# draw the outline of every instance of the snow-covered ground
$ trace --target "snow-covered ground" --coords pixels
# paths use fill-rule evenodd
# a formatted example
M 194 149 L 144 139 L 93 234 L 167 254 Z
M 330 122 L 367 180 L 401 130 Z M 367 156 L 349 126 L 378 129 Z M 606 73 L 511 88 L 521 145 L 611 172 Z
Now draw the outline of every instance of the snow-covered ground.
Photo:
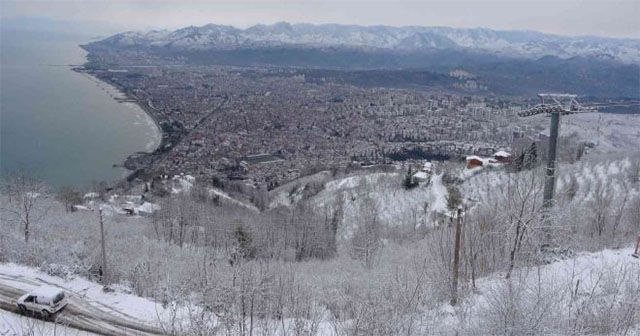
M 624 152 L 628 154 L 640 154 L 640 149 L 638 145 L 640 142 L 640 114 L 587 113 L 565 116 L 561 118 L 560 131 L 560 136 L 571 137 L 573 141 L 591 143 L 596 146 L 589 151 L 601 154 L 607 154 L 613 152 Z M 549 134 L 549 118 L 537 117 L 535 118 L 530 118 L 527 122 L 544 128 L 543 134 Z
M 134 295 L 126 293 L 126 289 L 121 288 L 115 292 L 107 293 L 103 291 L 103 286 L 78 276 L 74 276 L 69 279 L 64 279 L 49 275 L 33 268 L 15 264 L 0 264 L 0 284 L 7 284 L 14 288 L 26 291 L 32 290 L 42 284 L 49 284 L 64 289 L 67 293 L 71 293 L 89 303 L 94 302 L 103 307 L 106 311 L 131 316 L 140 320 L 155 323 L 158 319 L 157 314 L 159 306 L 155 302 Z
M 462 298 L 461 302 L 455 308 L 446 303 L 430 310 L 421 309 L 416 312 L 415 321 L 430 321 L 418 324 L 424 335 L 468 335 L 473 330 L 486 332 L 499 331 L 503 309 L 514 308 L 521 311 L 512 311 L 512 317 L 524 325 L 516 326 L 512 331 L 517 333 L 517 328 L 531 327 L 529 322 L 536 319 L 548 325 L 549 330 L 567 330 L 564 323 L 570 321 L 583 330 L 593 327 L 593 318 L 606 315 L 593 315 L 595 310 L 605 310 L 611 319 L 620 318 L 619 314 L 626 316 L 632 325 L 627 334 L 631 336 L 640 332 L 640 317 L 637 312 L 640 286 L 640 260 L 632 257 L 632 247 L 616 250 L 605 250 L 593 253 L 580 253 L 572 258 L 541 266 L 516 269 L 510 279 L 505 279 L 504 273 L 496 273 L 477 280 L 475 290 Z M 70 295 L 71 304 L 86 305 L 112 317 L 151 324 L 168 315 L 168 310 L 153 301 L 135 296 L 117 288 L 115 292 L 105 293 L 100 285 L 81 278 L 64 279 L 47 275 L 36 269 L 13 264 L 0 264 L 0 288 L 16 288 L 24 290 L 31 290 L 42 284 L 54 285 L 65 289 Z M 27 333 L 31 335 L 93 335 L 72 328 L 18 315 L 0 310 L 0 335 L 19 335 Z M 325 316 L 318 326 L 317 334 L 334 335 L 334 322 L 330 316 Z M 623 315 L 632 307 L 635 312 L 631 316 Z M 620 326 L 623 321 L 614 321 L 613 325 Z M 295 322 L 287 319 L 283 323 L 288 325 Z M 350 321 L 342 321 L 346 325 Z
M 74 205 L 75 210 L 93 211 L 97 209 L 102 209 L 107 216 L 116 215 L 131 215 L 135 216 L 142 215 L 148 215 L 162 208 L 158 204 L 144 200 L 143 195 L 125 195 L 111 194 L 106 202 L 101 201 L 97 192 L 89 192 L 84 195 L 85 203 L 80 205 Z M 170 192 L 172 194 L 176 195 L 190 192 L 196 184 L 196 179 L 192 175 L 185 174 L 171 176 L 163 176 L 162 182 Z M 219 197 L 220 202 L 242 207 L 252 211 L 259 212 L 259 209 L 254 205 L 234 198 L 225 192 L 214 188 L 208 188 L 209 196 L 215 196 Z
M 571 164 L 562 162 L 557 169 L 558 175 L 556 183 L 556 192 L 560 198 L 564 197 L 571 182 L 575 178 L 576 187 L 575 194 L 572 201 L 575 206 L 588 207 L 598 184 L 606 184 L 607 191 L 616 191 L 613 199 L 624 198 L 625 191 L 629 200 L 640 193 L 639 189 L 633 187 L 628 176 L 632 165 L 631 159 L 621 157 L 606 159 L 598 158 L 597 162 L 593 162 L 588 159 Z M 501 170 L 483 170 L 479 167 L 472 170 L 466 170 L 465 181 L 462 186 L 463 194 L 469 199 L 479 202 L 485 201 L 487 197 L 498 192 L 504 192 L 504 188 L 509 182 L 509 178 L 514 179 L 515 175 L 509 176 Z M 539 188 L 542 181 L 538 179 Z
M 43 285 L 58 287 L 64 290 L 67 295 L 69 303 L 57 320 L 63 325 L 56 328 L 61 328 L 66 324 L 81 327 L 87 323 L 98 332 L 102 333 L 117 332 L 117 330 L 130 329 L 130 333 L 143 335 L 152 334 L 161 334 L 161 325 L 170 318 L 172 311 L 151 300 L 128 293 L 127 289 L 115 285 L 112 291 L 104 291 L 103 286 L 78 276 L 71 276 L 67 279 L 49 275 L 37 269 L 16 264 L 6 263 L 0 265 L 0 301 L 4 304 L 13 304 L 19 295 L 25 292 L 29 292 Z M 49 331 L 55 327 L 55 323 L 36 323 L 12 313 L 3 311 L 0 317 L 0 336 L 3 330 L 9 330 L 9 334 L 13 334 L 12 329 L 35 326 L 38 330 L 37 334 L 50 335 Z
M 360 175 L 350 176 L 326 182 L 322 190 L 308 199 L 311 205 L 321 212 L 328 210 L 332 211 L 341 207 L 344 216 L 338 234 L 342 239 L 348 239 L 364 216 L 375 215 L 382 224 L 387 227 L 408 227 L 412 228 L 432 224 L 431 218 L 437 213 L 442 214 L 448 213 L 446 205 L 447 190 L 442 181 L 442 175 L 433 175 L 429 184 L 423 183 L 409 191 L 402 187 L 403 173 L 369 173 Z M 271 205 L 288 205 L 301 201 L 304 184 L 291 192 L 282 189 L 274 195 L 274 201 Z
M 628 312 L 632 312 L 632 316 L 628 316 L 633 325 L 626 335 L 638 335 L 640 331 L 640 301 L 640 260 L 630 256 L 633 252 L 632 247 L 616 250 L 605 250 L 593 253 L 580 253 L 576 257 L 537 267 L 522 268 L 515 271 L 511 279 L 505 279 L 504 274 L 499 273 L 477 280 L 475 291 L 456 308 L 444 304 L 438 312 L 443 318 L 435 334 L 449 335 L 458 334 L 468 334 L 470 328 L 478 327 L 485 331 L 498 330 L 501 326 L 490 323 L 505 323 L 510 316 L 500 316 L 501 313 L 512 314 L 523 324 L 513 326 L 511 330 L 514 334 L 518 334 L 518 328 L 529 328 L 535 323 L 541 323 L 539 331 L 544 334 L 558 334 L 551 330 L 562 330 L 564 323 L 572 322 L 576 324 L 572 328 L 582 328 L 585 332 L 600 327 L 594 320 L 604 318 L 619 319 Z M 619 334 L 616 332 L 601 332 L 610 335 Z M 467 319 L 464 326 L 459 323 L 462 319 Z M 597 321 L 604 326 L 607 321 Z M 613 321 L 613 326 L 622 321 Z
M 25 316 L 2 310 L 0 310 L 0 335 L 7 336 L 20 336 L 24 335 L 41 336 L 57 335 L 74 336 L 89 336 L 98 335 L 63 325 L 43 321 L 39 319 Z
M 234 205 L 242 207 L 255 212 L 259 212 L 260 211 L 255 205 L 243 202 L 234 198 L 233 198 L 223 191 L 214 188 L 210 188 L 209 190 L 209 194 L 212 195 L 218 196 L 222 202 L 227 202 Z

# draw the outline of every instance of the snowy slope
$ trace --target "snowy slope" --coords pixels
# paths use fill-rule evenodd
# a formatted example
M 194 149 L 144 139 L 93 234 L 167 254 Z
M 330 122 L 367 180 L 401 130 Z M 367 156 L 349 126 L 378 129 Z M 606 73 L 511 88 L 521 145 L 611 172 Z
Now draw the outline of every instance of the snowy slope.
M 18 335 L 46 336 L 53 335 L 78 336 L 88 336 L 97 335 L 99 334 L 90 333 L 65 326 L 42 321 L 37 319 L 20 315 L 2 310 L 0 310 L 0 335 L 5 335 L 9 336 Z
M 595 146 L 588 151 L 604 154 L 614 152 L 625 152 L 629 154 L 640 154 L 640 114 L 587 113 L 571 115 L 561 118 L 560 132 L 562 136 L 570 137 L 577 142 L 579 141 L 591 143 Z M 544 127 L 543 134 L 549 135 L 549 119 L 545 117 L 537 117 L 535 118 L 528 118 L 527 122 L 540 127 Z
M 446 335 L 479 333 L 502 334 L 507 330 L 512 334 L 520 334 L 525 331 L 538 330 L 537 334 L 562 334 L 573 328 L 579 334 L 589 333 L 589 331 L 600 330 L 602 334 L 618 334 L 626 328 L 622 324 L 630 321 L 633 326 L 628 331 L 627 335 L 636 335 L 640 330 L 640 317 L 633 307 L 638 305 L 640 285 L 640 260 L 630 256 L 633 251 L 630 247 L 618 250 L 605 250 L 594 253 L 582 253 L 575 257 L 539 267 L 518 269 L 511 279 L 505 279 L 504 274 L 494 274 L 476 281 L 477 288 L 462 304 L 455 308 L 445 304 L 436 311 L 429 313 L 441 316 L 440 322 L 435 329 L 425 330 L 428 334 Z M 503 328 L 509 318 L 513 318 L 519 323 Z M 608 321 L 598 321 L 603 317 L 612 319 Z M 460 320 L 466 320 L 465 324 L 461 324 Z M 609 330 L 617 326 L 619 330 Z
M 68 293 L 72 293 L 90 302 L 100 303 L 106 310 L 113 311 L 118 311 L 144 321 L 153 322 L 157 322 L 157 317 L 156 312 L 157 304 L 150 300 L 122 292 L 106 293 L 102 290 L 103 286 L 80 277 L 73 277 L 67 280 L 52 276 L 30 267 L 10 263 L 8 264 L 0 264 L 0 283 L 9 285 L 14 288 L 20 289 L 26 291 L 32 290 L 42 284 L 51 284 L 62 288 Z
M 640 190 L 632 186 L 628 176 L 632 163 L 630 158 L 615 157 L 607 159 L 601 155 L 593 159 L 587 158 L 573 164 L 565 163 L 560 163 L 557 168 L 556 193 L 561 200 L 573 178 L 575 180 L 577 189 L 571 203 L 575 207 L 590 207 L 589 203 L 592 199 L 598 183 L 604 183 L 606 190 L 615 190 L 614 201 L 624 197 L 624 191 L 628 192 L 628 198 L 631 199 L 636 195 L 640 194 Z M 494 194 L 504 192 L 504 188 L 509 182 L 509 177 L 503 170 L 486 170 L 467 177 L 461 188 L 465 197 L 476 202 L 490 204 L 488 200 Z M 542 180 L 537 180 L 541 188 Z M 541 178 L 541 172 L 536 175 Z M 515 180 L 515 174 L 510 177 Z
M 358 48 L 391 49 L 406 51 L 414 51 L 455 48 L 486 52 L 513 57 L 538 58 L 549 55 L 565 58 L 584 56 L 609 58 L 628 63 L 640 62 L 640 41 L 633 39 L 619 39 L 595 37 L 566 37 L 527 31 L 497 31 L 484 28 L 465 29 L 459 28 L 409 26 L 405 27 L 341 25 L 331 24 L 317 25 L 280 22 L 272 25 L 256 25 L 244 30 L 228 26 L 210 24 L 200 27 L 188 27 L 172 31 L 128 32 L 112 36 L 98 43 L 123 47 L 134 46 L 161 47 L 185 50 L 225 49 L 251 47 L 298 45 L 319 47 L 342 46 Z
M 423 309 L 417 310 L 415 320 L 422 335 L 456 335 L 505 334 L 503 327 L 511 317 L 517 322 L 507 330 L 512 334 L 521 334 L 526 331 L 534 330 L 536 334 L 564 334 L 571 329 L 580 334 L 598 331 L 603 334 L 618 334 L 630 324 L 627 335 L 640 333 L 640 317 L 634 307 L 640 298 L 640 260 L 630 256 L 632 247 L 616 250 L 605 250 L 593 253 L 581 253 L 572 258 L 537 267 L 527 267 L 514 270 L 511 279 L 505 279 L 504 273 L 496 273 L 476 280 L 476 290 L 463 296 L 459 305 L 453 308 L 447 302 L 432 308 L 426 303 Z M 97 309 L 131 318 L 152 322 L 156 312 L 161 319 L 166 310 L 154 302 L 128 294 L 118 290 L 114 293 L 102 293 L 101 286 L 82 279 L 65 279 L 49 276 L 35 269 L 13 264 L 0 264 L 0 286 L 14 286 L 27 290 L 43 283 L 50 283 L 62 287 L 76 299 L 80 296 Z M 92 335 L 50 323 L 41 323 L 36 320 L 0 310 L 0 335 L 53 335 L 55 326 L 57 334 L 72 335 Z M 319 335 L 336 335 L 331 316 L 327 315 L 317 322 Z M 281 324 L 288 326 L 297 322 L 286 318 Z
M 343 212 L 342 224 L 338 229 L 338 235 L 343 239 L 349 239 L 355 229 L 364 218 L 372 219 L 374 215 L 383 226 L 390 227 L 418 228 L 427 225 L 433 225 L 433 219 L 436 213 L 444 214 L 448 212 L 446 205 L 447 189 L 442 183 L 442 175 L 434 175 L 429 185 L 422 184 L 414 189 L 406 190 L 402 187 L 402 179 L 404 175 L 400 173 L 372 173 L 342 178 L 326 182 L 324 189 L 307 200 L 321 213 L 327 209 L 332 211 L 341 207 Z M 274 195 L 274 205 L 288 205 L 301 201 L 300 194 L 282 190 Z
M 89 323 L 93 326 L 103 330 L 102 332 L 117 330 L 124 325 L 133 330 L 159 330 L 160 326 L 169 322 L 172 313 L 171 309 L 151 300 L 130 294 L 126 288 L 114 286 L 112 291 L 106 293 L 101 285 L 78 276 L 73 276 L 66 279 L 49 275 L 33 268 L 15 264 L 6 263 L 0 265 L 0 301 L 12 304 L 18 297 L 10 297 L 22 292 L 31 291 L 43 285 L 55 286 L 64 290 L 69 300 L 69 304 L 61 315 L 63 321 L 76 322 L 77 316 L 90 317 L 95 317 L 95 321 Z M 24 326 L 23 319 L 18 318 L 10 313 L 2 311 L 4 315 L 0 318 L 0 330 Z M 187 312 L 178 310 L 177 322 L 182 323 L 182 317 L 186 318 Z M 54 323 L 49 323 L 41 328 L 46 331 Z M 154 332 L 146 333 L 138 333 L 130 331 L 134 334 L 154 334 Z M 7 320 L 3 323 L 2 317 Z M 102 325 L 97 325 L 99 320 Z

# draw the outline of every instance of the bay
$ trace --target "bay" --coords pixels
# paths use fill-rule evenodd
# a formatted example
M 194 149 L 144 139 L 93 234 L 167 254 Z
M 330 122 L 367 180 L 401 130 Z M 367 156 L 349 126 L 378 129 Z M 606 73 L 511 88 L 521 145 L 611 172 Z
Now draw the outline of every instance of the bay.
M 153 151 L 160 142 L 161 135 L 152 119 L 137 106 L 130 103 L 120 103 L 112 98 L 119 94 L 113 88 L 86 75 L 71 70 L 71 65 L 83 64 L 86 60 L 86 52 L 77 45 L 88 42 L 89 36 L 79 34 L 30 32 L 26 31 L 3 31 L 0 43 L 0 173 L 5 174 L 24 172 L 37 176 L 53 187 L 68 185 L 87 190 L 93 182 L 103 181 L 111 182 L 123 177 L 128 173 L 124 168 L 114 168 L 113 164 L 122 164 L 128 155 L 138 151 Z

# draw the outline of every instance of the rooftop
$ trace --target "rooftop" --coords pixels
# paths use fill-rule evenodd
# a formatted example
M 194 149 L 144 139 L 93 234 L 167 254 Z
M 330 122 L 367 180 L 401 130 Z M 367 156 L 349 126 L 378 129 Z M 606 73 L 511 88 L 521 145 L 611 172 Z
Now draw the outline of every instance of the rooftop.
M 59 294 L 59 293 L 63 292 L 62 289 L 56 287 L 50 286 L 42 286 L 29 293 L 32 295 L 40 297 L 45 297 L 52 298 Z
M 504 151 L 499 151 L 495 153 L 494 156 L 507 157 L 513 156 L 509 153 Z

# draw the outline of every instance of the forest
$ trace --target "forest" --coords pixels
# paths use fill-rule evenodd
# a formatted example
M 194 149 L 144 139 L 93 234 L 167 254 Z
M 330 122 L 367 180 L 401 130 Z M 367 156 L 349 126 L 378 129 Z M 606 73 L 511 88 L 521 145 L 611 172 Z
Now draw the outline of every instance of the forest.
M 160 207 L 152 215 L 122 216 L 109 207 L 110 193 L 96 194 L 91 202 L 70 188 L 53 191 L 34 178 L 22 175 L 5 178 L 1 200 L 0 262 L 28 265 L 62 278 L 80 276 L 108 286 L 119 285 L 174 311 L 174 318 L 156 321 L 168 335 L 306 335 L 325 334 L 348 335 L 440 335 L 607 334 L 630 335 L 639 330 L 640 269 L 638 261 L 627 254 L 617 261 L 582 263 L 592 252 L 610 249 L 628 252 L 640 230 L 640 160 L 632 157 L 608 156 L 561 164 L 555 204 L 550 210 L 542 207 L 543 169 L 486 169 L 472 173 L 460 163 L 441 163 L 430 181 L 409 189 L 403 186 L 404 170 L 359 171 L 337 176 L 324 171 L 262 195 L 263 210 L 219 197 L 206 182 L 199 181 L 177 193 L 155 198 L 153 188 L 144 193 Z M 99 227 L 100 213 L 104 220 L 107 266 L 102 268 Z M 461 226 L 457 278 L 453 275 L 457 223 Z

